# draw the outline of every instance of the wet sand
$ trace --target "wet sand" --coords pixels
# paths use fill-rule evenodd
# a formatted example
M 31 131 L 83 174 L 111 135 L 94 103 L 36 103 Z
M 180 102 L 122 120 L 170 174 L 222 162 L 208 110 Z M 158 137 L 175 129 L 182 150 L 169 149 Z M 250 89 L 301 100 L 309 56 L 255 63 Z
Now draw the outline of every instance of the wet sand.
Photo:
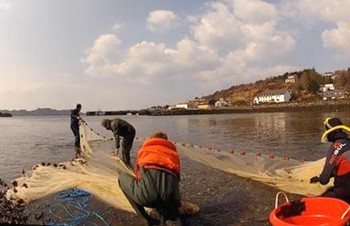
M 237 225 L 242 226 L 258 226 L 271 225 L 269 222 L 269 214 L 273 210 L 275 201 L 275 196 L 278 190 L 264 184 L 247 179 L 235 176 L 188 159 L 182 159 L 182 169 L 181 190 L 183 199 L 200 205 L 200 212 L 194 216 L 189 217 L 185 220 L 185 225 L 196 226 L 213 226 L 219 225 L 223 226 L 228 225 L 233 226 Z M 106 223 L 98 217 L 94 216 L 87 218 L 86 221 L 94 222 L 98 225 L 147 225 L 139 217 L 134 214 L 118 210 L 108 206 L 95 198 L 91 196 L 86 209 L 89 211 L 94 211 L 106 221 Z M 55 222 L 50 208 L 57 203 L 54 194 L 43 199 L 32 202 L 28 207 L 29 212 L 37 216 L 43 213 L 42 217 L 38 220 L 33 218 L 29 219 L 29 224 L 46 224 Z M 62 215 L 66 214 L 62 208 L 57 207 L 54 214 Z M 290 200 L 296 200 L 301 196 L 287 194 Z M 280 202 L 284 202 L 283 198 Z

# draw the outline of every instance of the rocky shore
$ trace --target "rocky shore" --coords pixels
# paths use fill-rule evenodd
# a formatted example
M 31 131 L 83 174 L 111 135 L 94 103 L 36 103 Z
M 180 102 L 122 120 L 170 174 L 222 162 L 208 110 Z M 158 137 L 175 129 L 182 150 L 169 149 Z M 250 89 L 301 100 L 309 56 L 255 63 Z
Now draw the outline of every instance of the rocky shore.
M 174 110 L 166 109 L 154 109 L 132 110 L 113 111 L 109 111 L 103 112 L 103 115 L 109 116 L 112 115 L 139 115 L 160 116 L 183 115 L 192 115 L 215 114 L 245 113 L 270 112 L 296 112 L 307 111 L 330 112 L 350 110 L 350 100 L 337 100 L 335 101 L 327 101 L 305 102 L 274 103 L 248 106 L 239 106 L 218 108 L 204 109 L 172 109 Z M 91 111 L 86 113 L 86 115 L 89 116 L 101 115 L 101 113 Z

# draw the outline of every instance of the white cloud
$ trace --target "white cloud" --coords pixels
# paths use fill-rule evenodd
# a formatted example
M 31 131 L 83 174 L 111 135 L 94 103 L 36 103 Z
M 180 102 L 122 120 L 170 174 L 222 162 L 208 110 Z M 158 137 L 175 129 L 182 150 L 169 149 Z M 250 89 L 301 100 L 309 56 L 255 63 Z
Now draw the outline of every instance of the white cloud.
M 325 0 L 317 0 L 317 4 L 312 0 L 294 0 L 292 1 L 288 0 L 284 0 L 281 4 L 281 9 L 283 15 L 293 19 L 294 20 L 298 20 L 305 24 L 305 23 L 310 24 L 314 24 L 320 21 L 336 23 L 339 21 L 346 21 L 350 19 L 350 13 L 349 15 L 350 5 L 350 1 L 346 0 L 339 0 L 335 1 Z
M 113 34 L 103 34 L 95 40 L 94 45 L 87 51 L 87 55 L 86 58 L 82 59 L 82 61 L 91 64 L 95 64 L 103 62 L 109 61 L 110 57 L 114 55 L 118 49 L 119 46 L 121 42 L 117 36 Z
M 12 6 L 10 2 L 3 0 L 1 1 L 0 2 L 0 11 L 5 10 L 3 11 L 9 10 L 13 7 Z
M 188 71 L 195 72 L 199 70 L 206 70 L 214 68 L 220 65 L 220 58 L 216 50 L 203 45 L 198 45 L 200 44 L 188 39 L 184 39 L 179 41 L 176 45 L 177 49 L 168 49 L 167 51 L 172 57 L 174 63 L 181 68 L 186 70 L 183 71 Z
M 346 58 L 349 59 L 350 53 L 350 21 L 346 22 L 338 22 L 337 27 L 337 28 L 324 31 L 322 34 L 322 39 L 325 47 L 331 48 L 336 50 L 338 51 L 340 55 L 344 55 L 348 57 Z
M 200 70 L 206 70 L 218 66 L 219 60 L 217 53 L 213 50 L 204 46 L 201 46 L 192 41 L 187 39 L 183 39 L 177 43 L 176 49 L 166 48 L 165 44 L 162 43 L 158 44 L 151 42 L 142 42 L 135 45 L 130 48 L 126 57 L 122 62 L 95 64 L 90 65 L 85 71 L 89 74 L 107 76 L 113 75 L 129 79 L 142 84 L 148 84 L 158 78 L 163 80 L 176 79 L 180 76 L 186 76 L 194 74 Z
M 251 0 L 237 0 L 233 1 L 233 12 L 236 17 L 240 20 L 246 23 L 252 23 L 259 24 L 263 21 L 275 20 L 278 14 L 276 6 L 263 1 Z
M 155 10 L 157 11 L 152 11 L 149 15 L 147 19 L 147 28 L 152 31 L 156 31 L 163 32 L 170 30 L 177 27 L 179 24 L 179 18 L 173 11 L 161 10 Z
M 123 26 L 122 24 L 116 23 L 112 25 L 111 30 L 115 32 L 119 31 Z
M 259 0 L 244 1 L 240 0 L 216 2 L 209 4 L 207 11 L 204 15 L 188 16 L 192 24 L 193 38 L 187 37 L 177 42 L 175 47 L 171 48 L 162 43 L 148 42 L 144 41 L 131 46 L 124 58 L 118 61 L 107 58 L 105 54 L 96 54 L 105 51 L 97 51 L 100 42 L 105 43 L 100 36 L 96 41 L 85 60 L 89 64 L 85 71 L 90 75 L 111 76 L 117 76 L 125 81 L 132 81 L 142 84 L 162 83 L 166 81 L 178 81 L 182 80 L 195 84 L 204 84 L 219 87 L 225 86 L 230 82 L 248 82 L 261 77 L 264 72 L 269 73 L 273 71 L 280 73 L 285 73 L 284 69 L 295 69 L 295 67 L 278 63 L 295 48 L 295 39 L 285 31 L 278 29 L 278 14 L 275 6 Z M 154 24 L 163 21 L 161 17 L 172 18 L 172 12 L 164 11 L 153 11 L 148 19 Z M 250 19 L 254 14 L 259 19 Z M 256 63 L 266 67 L 255 66 Z M 244 3 L 248 5 L 244 9 Z M 94 59 L 105 59 L 98 61 Z
M 298 26 L 300 27 L 307 26 L 307 28 L 317 26 L 324 30 L 318 34 L 322 39 L 324 47 L 334 50 L 334 55 L 339 61 L 345 56 L 350 56 L 349 51 L 350 53 L 350 1 L 346 0 L 328 1 L 330 0 L 318 0 L 317 2 L 310 0 L 294 0 L 292 1 L 284 0 L 281 5 L 282 14 L 288 18 L 291 18 L 295 21 L 299 22 Z
M 199 20 L 190 19 L 196 22 L 192 26 L 195 39 L 201 44 L 210 46 L 224 52 L 230 52 L 233 50 L 251 49 L 253 45 L 262 51 L 269 50 L 265 53 L 267 58 L 272 49 L 273 54 L 281 56 L 293 50 L 295 42 L 294 38 L 284 31 L 277 29 L 277 22 L 278 16 L 276 8 L 272 5 L 258 0 L 250 0 L 248 1 L 237 0 L 228 2 L 216 2 L 209 5 L 208 13 L 201 16 Z M 255 57 L 261 57 L 261 53 Z M 285 46 L 281 50 L 281 46 Z
M 204 45 L 211 46 L 215 48 L 226 47 L 230 48 L 239 46 L 241 38 L 239 35 L 239 29 L 241 22 L 229 11 L 228 6 L 222 2 L 215 2 L 210 5 L 210 7 L 205 15 L 199 15 L 195 20 L 193 16 L 190 21 L 194 22 L 192 26 L 193 33 L 195 39 Z

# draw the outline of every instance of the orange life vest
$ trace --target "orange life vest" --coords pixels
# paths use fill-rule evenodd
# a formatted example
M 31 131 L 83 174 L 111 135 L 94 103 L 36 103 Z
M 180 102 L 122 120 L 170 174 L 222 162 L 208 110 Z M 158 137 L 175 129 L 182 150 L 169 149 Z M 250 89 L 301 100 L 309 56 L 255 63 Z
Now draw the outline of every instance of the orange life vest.
M 175 145 L 167 140 L 160 138 L 151 138 L 144 143 L 141 148 L 138 152 L 136 167 L 135 172 L 136 178 L 141 179 L 140 169 L 141 167 L 147 169 L 154 169 L 159 170 L 170 173 L 174 175 L 179 179 L 180 177 L 180 158 L 177 152 Z

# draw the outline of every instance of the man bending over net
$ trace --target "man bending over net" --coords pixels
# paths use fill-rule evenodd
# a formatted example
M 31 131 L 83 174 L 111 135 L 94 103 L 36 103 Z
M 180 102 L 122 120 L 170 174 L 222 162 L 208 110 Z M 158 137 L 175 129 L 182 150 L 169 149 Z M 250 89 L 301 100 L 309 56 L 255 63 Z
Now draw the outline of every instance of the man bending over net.
M 103 119 L 101 123 L 101 124 L 105 129 L 110 130 L 113 132 L 115 138 L 116 146 L 115 154 L 119 154 L 120 142 L 120 136 L 123 137 L 122 146 L 122 160 L 125 164 L 131 168 L 132 168 L 130 158 L 130 151 L 131 151 L 136 132 L 134 127 L 126 121 L 119 118 L 117 118 L 112 120 L 108 119 Z
M 121 189 L 128 200 L 137 213 L 146 220 L 148 225 L 157 225 L 161 222 L 166 225 L 182 225 L 181 221 L 179 217 L 178 209 L 181 204 L 179 187 L 180 175 L 180 159 L 175 145 L 167 140 L 167 134 L 159 132 L 151 136 L 142 146 L 138 152 L 135 173 L 136 177 L 126 173 L 121 174 L 119 178 L 119 184 Z M 160 219 L 154 219 L 145 211 L 144 207 L 147 207 L 156 209 Z

